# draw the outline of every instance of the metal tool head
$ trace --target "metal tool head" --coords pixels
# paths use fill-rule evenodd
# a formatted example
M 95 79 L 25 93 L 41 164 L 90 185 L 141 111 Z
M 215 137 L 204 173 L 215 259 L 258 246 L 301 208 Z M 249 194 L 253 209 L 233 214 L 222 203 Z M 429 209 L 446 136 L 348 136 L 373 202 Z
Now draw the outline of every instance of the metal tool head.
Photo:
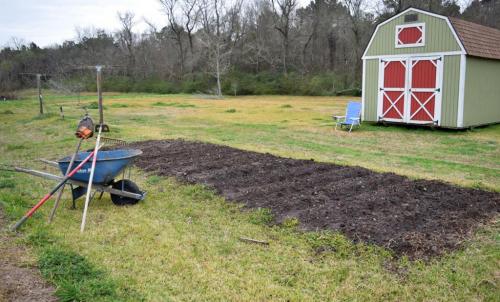
M 105 137 L 101 137 L 101 141 L 104 143 L 106 143 L 106 145 L 111 147 L 120 146 L 120 147 L 127 146 L 129 143 L 123 140 L 113 138 Z
M 83 139 L 87 139 L 93 136 L 94 123 L 93 122 L 91 118 L 86 114 L 83 119 L 79 122 L 75 135 L 79 138 Z

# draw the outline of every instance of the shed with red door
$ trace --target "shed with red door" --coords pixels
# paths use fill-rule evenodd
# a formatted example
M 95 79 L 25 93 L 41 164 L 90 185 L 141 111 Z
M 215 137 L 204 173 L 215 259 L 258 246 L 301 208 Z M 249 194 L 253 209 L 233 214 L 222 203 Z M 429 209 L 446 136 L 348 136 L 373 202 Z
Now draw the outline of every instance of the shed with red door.
M 455 18 L 443 16 L 413 8 L 410 8 L 379 24 L 373 34 L 363 55 L 362 121 L 430 125 L 447 128 L 464 128 L 500 122 L 500 30 Z

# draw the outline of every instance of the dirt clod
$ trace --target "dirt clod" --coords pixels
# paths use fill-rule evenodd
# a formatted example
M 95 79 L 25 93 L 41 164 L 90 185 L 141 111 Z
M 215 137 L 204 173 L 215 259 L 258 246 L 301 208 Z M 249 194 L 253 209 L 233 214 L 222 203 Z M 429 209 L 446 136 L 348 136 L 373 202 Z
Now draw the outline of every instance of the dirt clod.
M 339 231 L 353 240 L 376 244 L 393 250 L 396 255 L 407 255 L 413 259 L 429 258 L 457 248 L 482 223 L 486 223 L 500 212 L 500 194 L 491 192 L 459 187 L 438 181 L 424 180 L 414 180 L 391 173 L 377 173 L 361 167 L 350 167 L 312 161 L 277 157 L 272 155 L 246 151 L 219 145 L 178 140 L 135 142 L 132 147 L 140 149 L 145 153 L 136 160 L 136 165 L 145 170 L 164 176 L 173 176 L 182 181 L 190 183 L 200 183 L 213 188 L 229 200 L 241 202 L 251 208 L 269 208 L 279 223 L 290 217 L 298 217 L 301 227 L 307 230 L 326 229 Z

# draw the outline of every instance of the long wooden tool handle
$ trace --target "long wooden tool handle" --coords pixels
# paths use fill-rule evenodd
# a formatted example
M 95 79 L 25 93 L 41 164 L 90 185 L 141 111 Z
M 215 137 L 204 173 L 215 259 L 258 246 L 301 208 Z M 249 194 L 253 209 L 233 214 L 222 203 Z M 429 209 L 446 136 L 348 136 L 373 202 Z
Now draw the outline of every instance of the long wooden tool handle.
M 61 189 L 60 189 L 55 201 L 53 208 L 50 214 L 48 219 L 48 223 L 51 223 L 55 214 L 56 211 L 59 205 L 60 200 L 64 191 L 65 185 L 63 185 Z M 81 146 L 82 142 L 85 138 L 82 138 L 78 141 L 76 149 L 72 156 L 69 164 L 65 174 L 66 175 L 70 172 L 73 165 L 75 159 Z
M 81 228 L 81 233 L 83 233 L 85 228 L 86 218 L 88 209 L 88 205 L 90 201 L 91 192 L 92 188 L 92 184 L 94 175 L 96 162 L 97 158 L 97 153 L 100 146 L 101 131 L 102 131 L 103 126 L 102 123 L 99 127 L 98 137 L 97 135 L 95 150 L 94 148 L 95 155 L 92 162 L 91 170 L 89 180 L 84 208 L 82 219 Z
M 44 204 L 57 190 L 69 180 L 69 178 L 73 176 L 78 171 L 82 168 L 84 164 L 90 160 L 90 158 L 92 158 L 96 152 L 96 150 L 95 150 L 89 154 L 80 164 L 61 180 L 61 182 L 59 183 L 46 195 L 30 210 L 15 224 L 11 227 L 11 230 L 14 231 L 18 229 L 28 218 L 32 216 L 34 212 Z

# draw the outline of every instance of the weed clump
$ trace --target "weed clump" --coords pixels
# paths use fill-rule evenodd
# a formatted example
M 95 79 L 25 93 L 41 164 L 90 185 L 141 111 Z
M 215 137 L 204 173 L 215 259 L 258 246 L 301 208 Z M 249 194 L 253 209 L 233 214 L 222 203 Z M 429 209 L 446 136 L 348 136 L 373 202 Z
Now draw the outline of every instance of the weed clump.
M 257 210 L 250 212 L 249 221 L 254 224 L 259 225 L 267 225 L 271 223 L 274 217 L 270 209 L 264 208 L 258 208 Z
M 282 225 L 286 228 L 294 229 L 298 227 L 300 223 L 299 219 L 295 217 L 289 217 L 285 219 L 284 219 L 282 223 Z
M 156 102 L 151 105 L 154 106 L 169 107 L 186 108 L 192 108 L 196 107 L 195 105 L 191 104 L 180 103 L 174 102 L 167 103 L 163 102 L 159 101 L 161 102 Z
M 344 236 L 338 233 L 326 231 L 320 232 L 309 232 L 305 234 L 305 238 L 307 243 L 308 243 L 315 253 L 332 252 L 341 258 L 345 258 L 352 254 L 354 250 L 354 245 Z
M 21 144 L 8 144 L 6 149 L 8 150 L 6 151 L 10 151 L 26 149 L 27 147 L 25 145 Z
M 117 103 L 113 104 L 111 104 L 111 107 L 114 108 L 125 108 L 129 107 L 127 104 Z
M 233 113 L 237 112 L 236 109 L 232 108 L 225 111 L 227 113 Z
M 98 102 L 94 102 L 90 103 L 90 104 L 86 106 L 86 109 L 99 109 L 99 107 Z M 103 110 L 106 110 L 107 108 L 107 107 L 103 105 Z

